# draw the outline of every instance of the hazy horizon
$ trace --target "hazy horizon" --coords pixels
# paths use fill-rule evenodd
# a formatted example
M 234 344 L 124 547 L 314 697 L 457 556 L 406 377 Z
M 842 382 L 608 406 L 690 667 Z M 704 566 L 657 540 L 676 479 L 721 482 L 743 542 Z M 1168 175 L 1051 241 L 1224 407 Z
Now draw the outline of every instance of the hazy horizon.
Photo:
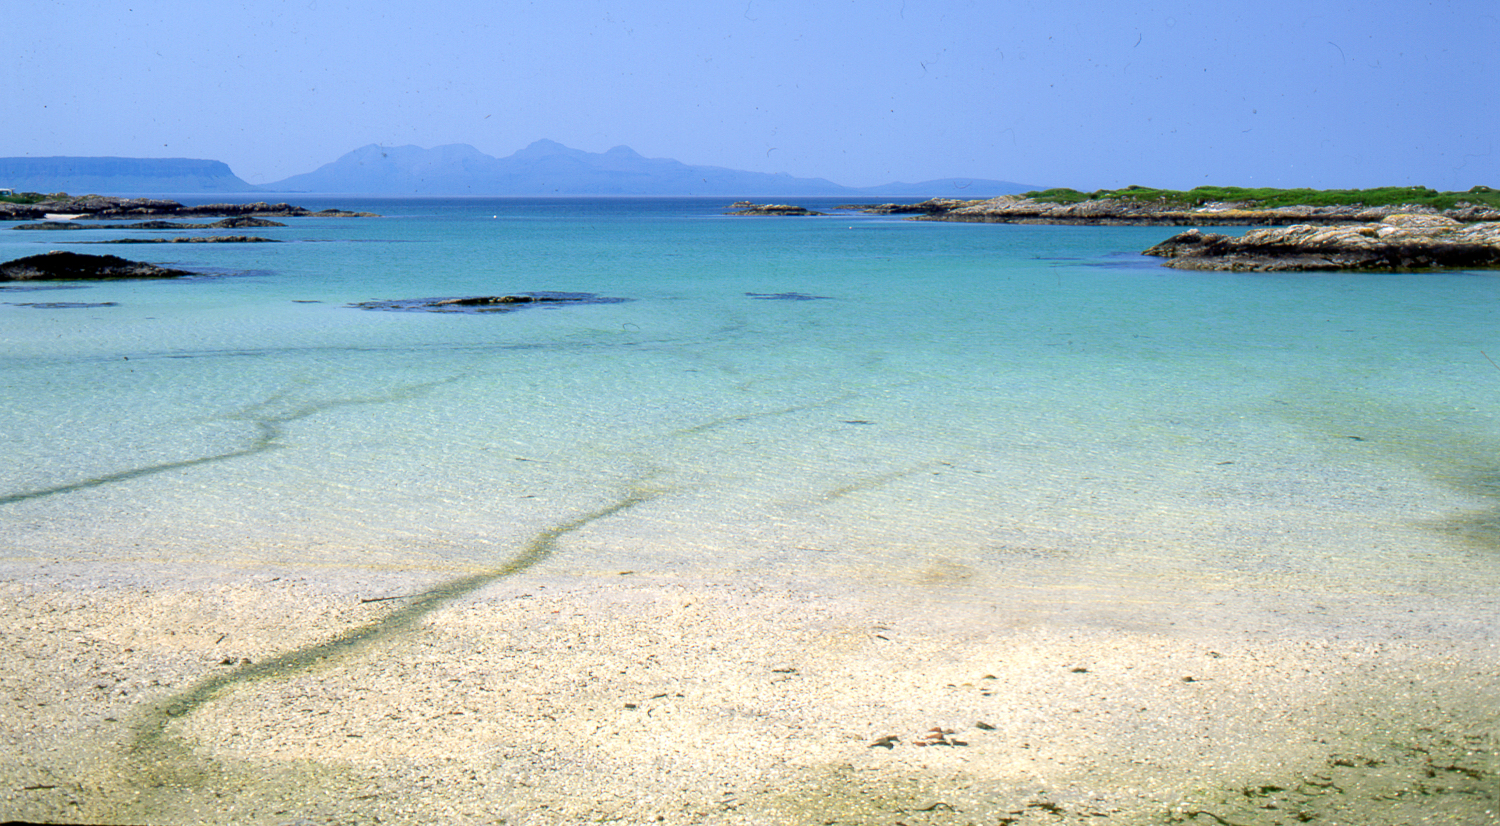
M 453 143 L 427 147 L 408 144 L 403 145 L 367 144 L 353 148 L 314 168 L 284 178 L 263 182 L 247 181 L 257 186 L 270 186 L 332 166 L 367 149 L 389 150 L 393 152 L 414 151 L 422 153 L 431 153 L 447 148 L 457 148 L 479 150 L 470 143 Z M 483 154 L 496 159 L 508 159 L 515 155 L 526 155 L 528 150 L 547 152 L 553 150 L 546 145 L 551 144 L 564 154 L 581 150 L 543 136 L 506 155 Z M 642 155 L 627 144 L 618 144 L 594 155 L 617 155 L 624 149 L 641 159 L 652 161 L 673 161 L 690 166 L 715 168 L 733 172 L 753 172 L 753 170 L 737 170 L 717 164 L 688 164 L 676 158 L 661 158 Z M 840 181 L 829 179 L 825 176 L 792 176 L 799 180 L 825 180 L 839 187 L 850 187 Z M 923 181 L 884 181 L 869 187 L 874 188 L 895 184 L 919 184 Z M 967 176 L 944 176 L 949 178 Z
M 235 174 L 228 164 L 216 159 L 81 156 L 0 157 L 0 182 L 20 192 L 87 192 L 123 196 L 219 192 L 244 194 L 279 193 L 413 197 L 440 196 L 508 197 L 570 196 L 769 197 L 990 197 L 1045 188 L 1036 185 L 969 177 L 893 183 L 854 189 L 823 178 L 805 178 L 682 163 L 674 159 L 646 158 L 623 144 L 603 153 L 589 153 L 541 138 L 514 154 L 500 159 L 462 143 L 433 147 L 364 145 L 312 170 L 275 181 L 251 182 Z
M 1067 2 L 1034 8 L 972 2 L 801 3 L 788 8 L 756 0 L 731 4 L 569 2 L 544 6 L 463 2 L 438 7 L 324 2 L 203 5 L 167 0 L 108 6 L 67 1 L 10 8 L 14 78 L 0 110 L 15 128 L 0 143 L 0 156 L 168 157 L 218 159 L 249 183 L 274 182 L 315 169 L 358 147 L 467 145 L 502 158 L 543 137 L 591 153 L 625 145 L 648 158 L 829 181 L 852 187 L 966 177 L 1093 189 L 1137 184 L 1184 189 L 1203 184 L 1336 188 L 1413 185 L 1456 191 L 1500 181 L 1500 117 L 1483 97 L 1500 79 L 1492 44 L 1500 39 L 1500 16 L 1476 0 L 1426 7 L 1397 3 L 1271 2 L 1249 6 L 1124 7 Z

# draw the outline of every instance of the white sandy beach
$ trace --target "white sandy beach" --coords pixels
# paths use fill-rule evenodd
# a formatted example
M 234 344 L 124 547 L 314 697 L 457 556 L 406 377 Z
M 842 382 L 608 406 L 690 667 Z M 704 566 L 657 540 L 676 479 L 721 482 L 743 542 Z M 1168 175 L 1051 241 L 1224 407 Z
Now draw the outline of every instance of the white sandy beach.
M 11 567 L 0 590 L 4 736 L 1 819 L 41 822 L 160 823 L 629 823 L 726 824 L 1211 823 L 1477 824 L 1496 821 L 1495 730 L 1500 711 L 1500 661 L 1489 642 L 1429 631 L 1405 634 L 1376 626 L 1332 633 L 1313 615 L 1268 623 L 1270 613 L 1234 619 L 1188 599 L 1131 605 L 1060 588 L 1004 603 L 957 599 L 935 580 L 926 587 L 852 591 L 808 581 L 756 584 L 660 574 L 516 575 L 311 663 L 272 659 L 393 615 L 403 599 L 360 600 L 414 593 L 421 583 L 359 582 L 262 571 L 93 573 L 42 566 L 23 576 Z

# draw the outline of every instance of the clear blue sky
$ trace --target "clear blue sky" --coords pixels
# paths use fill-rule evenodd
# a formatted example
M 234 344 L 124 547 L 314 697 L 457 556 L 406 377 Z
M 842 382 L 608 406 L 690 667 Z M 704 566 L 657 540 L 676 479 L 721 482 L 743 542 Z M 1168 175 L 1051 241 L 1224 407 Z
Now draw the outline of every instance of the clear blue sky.
M 1446 190 L 1500 184 L 1500 8 L 1495 0 L 1333 2 L 1329 0 L 1158 3 L 976 0 L 501 0 L 422 2 L 127 0 L 0 0 L 6 32 L 0 156 L 101 155 L 218 159 L 253 184 L 312 170 L 362 145 L 467 145 L 503 157 L 542 137 L 596 153 L 624 144 L 649 157 L 865 185 L 963 175 L 1086 189 L 1133 184 L 1183 188 L 1204 184 L 1339 187 L 1418 184 Z

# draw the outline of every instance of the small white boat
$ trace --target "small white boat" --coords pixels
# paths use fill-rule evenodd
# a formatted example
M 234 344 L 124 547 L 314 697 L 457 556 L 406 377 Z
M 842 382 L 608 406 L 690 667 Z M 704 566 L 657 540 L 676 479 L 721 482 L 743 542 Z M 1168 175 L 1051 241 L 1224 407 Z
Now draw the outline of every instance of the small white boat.
M 59 221 L 67 221 L 82 217 L 86 217 L 87 213 L 73 214 L 51 213 L 46 213 L 44 216 L 46 220 Z

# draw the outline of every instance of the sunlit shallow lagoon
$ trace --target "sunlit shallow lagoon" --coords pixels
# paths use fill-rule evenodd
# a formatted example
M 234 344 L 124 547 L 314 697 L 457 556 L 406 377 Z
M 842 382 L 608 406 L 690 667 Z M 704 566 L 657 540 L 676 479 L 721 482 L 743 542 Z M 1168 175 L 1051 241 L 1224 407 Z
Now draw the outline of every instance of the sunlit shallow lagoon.
M 1496 584 L 1500 485 L 1500 278 L 1495 273 L 1276 275 L 1178 272 L 1137 254 L 1175 229 L 947 224 L 843 212 L 815 218 L 725 218 L 728 199 L 375 200 L 300 198 L 301 206 L 367 209 L 384 217 L 288 219 L 289 227 L 254 230 L 279 244 L 74 245 L 150 233 L 95 229 L 42 233 L 0 228 L 0 261 L 57 248 L 160 262 L 206 274 L 179 280 L 8 286 L 0 292 L 0 555 L 9 567 L 85 563 L 296 569 L 323 576 L 462 576 L 504 564 L 536 537 L 565 528 L 535 574 L 673 570 L 739 577 L 807 576 L 861 588 L 992 598 L 1075 592 L 1092 607 L 1197 602 L 1237 612 L 1304 597 L 1332 604 L 1330 622 L 1357 623 L 1362 611 L 1445 606 L 1441 622 L 1487 624 L 1463 608 Z M 375 300 L 537 292 L 581 292 L 628 301 L 469 314 L 370 311 L 350 305 Z

